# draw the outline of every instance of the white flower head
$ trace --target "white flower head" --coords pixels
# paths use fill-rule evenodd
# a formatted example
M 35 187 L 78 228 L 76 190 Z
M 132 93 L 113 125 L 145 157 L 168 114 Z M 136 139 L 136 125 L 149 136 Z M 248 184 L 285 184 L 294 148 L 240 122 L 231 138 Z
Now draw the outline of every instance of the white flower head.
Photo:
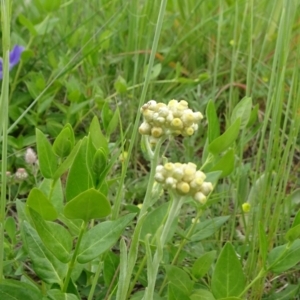
M 16 179 L 21 180 L 25 180 L 28 176 L 28 174 L 24 168 L 18 168 L 15 174 Z
M 29 164 L 35 164 L 37 160 L 37 156 L 35 152 L 32 148 L 27 148 L 25 155 L 25 161 Z

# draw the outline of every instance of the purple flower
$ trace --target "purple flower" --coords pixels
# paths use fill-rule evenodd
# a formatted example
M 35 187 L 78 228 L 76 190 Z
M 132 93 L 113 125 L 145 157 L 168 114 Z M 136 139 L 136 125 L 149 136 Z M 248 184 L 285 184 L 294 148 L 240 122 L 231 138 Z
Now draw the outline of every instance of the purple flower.
M 10 70 L 16 65 L 19 63 L 21 56 L 21 55 L 25 48 L 21 46 L 17 45 L 16 44 L 10 53 L 9 58 L 9 68 Z M 1 57 L 0 59 L 0 79 L 4 78 L 3 77 L 3 61 Z

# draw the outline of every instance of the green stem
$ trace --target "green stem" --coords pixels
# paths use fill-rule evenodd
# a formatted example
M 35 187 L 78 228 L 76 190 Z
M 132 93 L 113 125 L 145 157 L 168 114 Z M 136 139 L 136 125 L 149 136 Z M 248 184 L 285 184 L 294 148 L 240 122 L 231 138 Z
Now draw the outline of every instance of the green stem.
M 5 215 L 6 201 L 7 177 L 6 173 L 7 169 L 7 143 L 8 117 L 9 95 L 9 59 L 10 37 L 10 0 L 1 0 L 1 6 L 2 34 L 3 56 L 3 78 L 1 90 L 0 115 L 1 117 L 0 134 L 2 130 L 2 151 L 1 178 L 2 176 L 0 207 L 0 283 L 4 279 L 3 276 L 4 245 L 4 229 Z
M 173 259 L 171 263 L 171 265 L 175 265 L 177 261 L 181 251 L 186 244 L 190 237 L 193 233 L 199 219 L 202 213 L 202 210 L 199 210 L 193 224 L 192 225 L 187 233 L 186 237 L 182 240 Z M 167 278 L 165 277 L 163 282 L 159 291 L 159 295 L 161 295 L 165 286 L 167 282 Z
M 156 170 L 160 157 L 160 150 L 162 145 L 165 140 L 166 139 L 160 138 L 155 148 L 152 159 L 151 160 L 151 167 L 148 181 L 147 188 L 145 196 L 142 207 L 139 214 L 138 220 L 140 220 L 141 216 L 143 216 L 152 203 L 152 192 L 154 184 L 155 179 L 154 178 Z
M 250 284 L 246 286 L 246 287 L 241 293 L 238 297 L 239 298 L 241 298 L 255 283 L 266 275 L 267 272 L 263 269 L 261 269 L 259 273 Z
M 72 272 L 75 265 L 77 256 L 81 242 L 82 238 L 86 228 L 86 223 L 87 222 L 83 221 L 79 234 L 75 249 L 71 260 L 69 264 L 68 271 L 63 285 L 62 292 L 66 292 L 68 287 Z
M 173 199 L 170 210 L 168 213 L 168 217 L 166 222 L 164 226 L 160 237 L 158 243 L 156 251 L 153 260 L 150 266 L 148 263 L 148 270 L 147 274 L 148 280 L 148 287 L 146 288 L 145 295 L 143 300 L 152 300 L 153 298 L 156 280 L 157 275 L 160 263 L 163 257 L 163 249 L 165 245 L 171 226 L 175 218 L 177 217 L 184 200 L 183 196 L 182 198 L 178 199 Z M 148 260 L 151 260 L 151 257 L 148 257 Z
M 88 296 L 88 300 L 92 300 L 94 295 L 95 290 L 101 270 L 102 270 L 102 254 L 99 258 L 99 262 L 97 270 L 95 276 L 94 276 L 92 284 L 91 289 Z

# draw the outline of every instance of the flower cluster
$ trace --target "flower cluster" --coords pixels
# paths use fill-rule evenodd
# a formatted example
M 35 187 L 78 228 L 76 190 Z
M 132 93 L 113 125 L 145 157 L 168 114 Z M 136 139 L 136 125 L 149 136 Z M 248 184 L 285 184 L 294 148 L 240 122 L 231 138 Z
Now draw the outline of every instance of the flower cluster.
M 156 143 L 158 138 L 165 135 L 174 135 L 191 136 L 198 128 L 198 123 L 204 116 L 199 112 L 194 112 L 188 108 L 188 102 L 184 100 L 179 101 L 175 100 L 171 100 L 167 105 L 163 103 L 158 103 L 154 100 L 150 100 L 149 102 L 142 106 L 141 110 L 144 118 L 144 122 L 139 126 L 139 132 L 143 135 L 149 135 L 151 138 L 150 142 Z
M 165 187 L 171 189 L 175 191 L 181 195 L 188 195 L 192 196 L 195 200 L 201 202 L 199 203 L 205 204 L 207 200 L 207 196 L 213 189 L 213 185 L 209 182 L 205 182 L 206 176 L 202 171 L 198 170 L 196 165 L 192 163 L 183 164 L 179 163 L 166 163 L 164 166 L 160 165 L 156 168 L 155 180 L 160 183 L 164 184 Z

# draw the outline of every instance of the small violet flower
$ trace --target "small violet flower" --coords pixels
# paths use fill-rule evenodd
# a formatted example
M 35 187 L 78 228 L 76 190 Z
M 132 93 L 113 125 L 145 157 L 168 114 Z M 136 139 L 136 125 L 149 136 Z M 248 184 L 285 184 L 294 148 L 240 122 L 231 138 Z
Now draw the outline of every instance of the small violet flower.
M 10 70 L 16 65 L 19 63 L 21 56 L 22 52 L 26 49 L 24 47 L 17 45 L 16 44 L 10 53 L 9 58 L 9 68 Z M 4 78 L 3 77 L 3 61 L 1 57 L 0 59 L 0 79 Z

